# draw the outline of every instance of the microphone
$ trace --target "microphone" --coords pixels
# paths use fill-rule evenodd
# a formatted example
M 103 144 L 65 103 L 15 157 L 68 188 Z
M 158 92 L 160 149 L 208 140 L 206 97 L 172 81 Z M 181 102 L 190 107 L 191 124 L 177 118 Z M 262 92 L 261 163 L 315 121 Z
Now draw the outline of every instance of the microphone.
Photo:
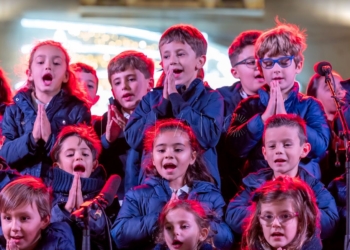
M 331 73 L 332 69 L 332 67 L 330 63 L 326 61 L 320 61 L 322 62 L 317 62 L 314 66 L 314 71 L 319 74 L 319 75 L 324 76 Z
M 121 178 L 119 175 L 113 174 L 115 175 L 111 175 L 104 186 L 101 191 L 94 199 L 86 201 L 80 206 L 80 208 L 75 211 L 70 215 L 71 219 L 76 220 L 83 218 L 88 215 L 87 214 L 87 208 L 89 208 L 98 209 L 98 210 L 94 215 L 94 219 L 98 220 L 97 219 L 101 217 L 102 213 L 100 209 L 101 207 L 105 209 L 113 203 L 113 201 L 121 182 Z

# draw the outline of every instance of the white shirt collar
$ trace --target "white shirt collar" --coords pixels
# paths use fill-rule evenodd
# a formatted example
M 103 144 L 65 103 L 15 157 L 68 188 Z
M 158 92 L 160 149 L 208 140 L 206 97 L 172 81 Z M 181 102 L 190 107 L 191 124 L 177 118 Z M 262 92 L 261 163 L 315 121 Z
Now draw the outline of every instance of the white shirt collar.
M 173 190 L 170 186 L 171 191 L 174 192 L 176 191 L 176 195 L 178 196 L 182 194 L 184 192 L 188 194 L 189 194 L 190 190 L 190 188 L 186 185 L 184 185 L 184 186 L 177 190 L 177 192 L 174 188 Z

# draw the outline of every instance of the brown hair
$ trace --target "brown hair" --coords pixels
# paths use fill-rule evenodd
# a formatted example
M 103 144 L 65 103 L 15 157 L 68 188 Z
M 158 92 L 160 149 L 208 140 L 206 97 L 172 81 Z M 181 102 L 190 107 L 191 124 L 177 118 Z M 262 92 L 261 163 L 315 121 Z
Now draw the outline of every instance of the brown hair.
M 138 70 L 143 74 L 146 79 L 153 78 L 154 72 L 154 63 L 152 59 L 147 57 L 146 55 L 140 52 L 132 50 L 128 50 L 122 52 L 110 60 L 110 61 L 107 68 L 108 72 L 108 79 L 111 85 L 112 84 L 111 79 L 111 77 L 113 74 L 125 71 L 130 68 Z
M 96 70 L 92 67 L 91 66 L 81 62 L 77 62 L 70 65 L 71 70 L 75 73 L 76 72 L 80 72 L 89 73 L 93 75 L 95 77 L 96 81 L 96 92 L 98 89 L 98 85 L 99 79 L 98 79 Z
M 172 26 L 165 31 L 162 35 L 159 42 L 159 48 L 165 44 L 170 43 L 174 41 L 185 43 L 187 43 L 192 49 L 196 54 L 197 58 L 201 56 L 206 55 L 207 51 L 207 42 L 202 33 L 195 27 L 191 25 L 185 24 L 178 24 Z
M 266 120 L 266 122 L 263 134 L 263 143 L 265 143 L 265 134 L 267 129 L 272 128 L 278 128 L 283 126 L 291 128 L 293 127 L 298 129 L 298 137 L 300 140 L 300 145 L 301 145 L 306 142 L 307 142 L 306 125 L 305 121 L 302 118 L 295 114 L 278 114 L 273 116 L 272 116 Z
M 257 246 L 263 247 L 263 249 L 272 249 L 264 237 L 259 218 L 261 211 L 261 204 L 271 203 L 277 201 L 290 200 L 293 204 L 295 212 L 299 214 L 297 215 L 298 223 L 298 231 L 294 239 L 288 245 L 283 247 L 287 249 L 300 250 L 305 242 L 311 239 L 314 235 L 319 233 L 319 223 L 320 217 L 314 192 L 306 183 L 299 179 L 286 176 L 278 176 L 275 180 L 266 182 L 266 183 L 254 192 L 252 209 L 252 213 L 247 222 L 242 241 L 242 249 L 250 250 L 254 250 L 258 248 Z
M 71 125 L 63 127 L 59 134 L 58 133 L 57 139 L 50 153 L 51 157 L 51 159 L 56 163 L 59 159 L 59 155 L 61 151 L 62 145 L 67 138 L 73 136 L 77 136 L 80 140 L 80 144 L 82 140 L 83 141 L 85 142 L 91 151 L 93 156 L 93 160 L 99 159 L 98 158 L 101 153 L 102 149 L 102 147 L 101 142 L 99 138 L 93 128 L 93 127 L 85 125 L 86 124 L 81 124 L 77 125 Z
M 311 96 L 317 98 L 317 91 L 319 87 L 320 83 L 319 81 L 322 76 L 317 73 L 313 74 L 315 75 L 312 75 L 307 86 L 306 95 Z M 337 76 L 342 80 L 342 78 L 339 73 L 338 73 L 333 70 L 332 71 L 332 75 Z
M 145 134 L 144 144 L 144 148 L 147 155 L 152 154 L 153 149 L 155 140 L 160 133 L 167 131 L 179 131 L 183 132 L 187 134 L 189 138 L 192 151 L 197 153 L 195 163 L 189 166 L 186 173 L 185 180 L 184 178 L 186 184 L 191 187 L 194 180 L 208 181 L 209 182 L 214 183 L 214 180 L 208 171 L 203 159 L 202 158 L 202 151 L 194 133 L 192 129 L 186 124 L 183 121 L 175 119 L 164 119 L 156 122 L 154 126 L 148 128 Z M 146 168 L 146 172 L 148 175 L 161 177 L 157 171 L 150 158 L 152 157 L 147 157 L 149 162 Z
M 263 33 L 257 40 L 255 46 L 255 51 L 257 59 L 262 59 L 266 54 L 268 57 L 272 57 L 280 55 L 287 55 L 294 56 L 295 65 L 297 66 L 300 62 L 304 61 L 303 53 L 307 47 L 305 30 L 300 30 L 299 27 L 293 24 L 284 23 L 279 21 L 278 17 L 276 17 L 276 27 L 269 30 Z
M 91 105 L 86 92 L 78 83 L 74 74 L 69 67 L 70 59 L 69 55 L 67 51 L 62 45 L 61 43 L 51 40 L 47 40 L 38 43 L 35 45 L 30 54 L 28 66 L 28 68 L 26 72 L 28 74 L 31 69 L 30 69 L 33 62 L 33 57 L 36 51 L 41 47 L 47 45 L 59 48 L 63 53 L 65 57 L 66 70 L 69 77 L 68 78 L 68 82 L 63 82 L 61 86 L 61 89 L 63 89 L 69 94 L 76 97 L 85 103 L 89 105 Z M 24 90 L 30 89 L 35 90 L 35 85 L 34 81 L 30 81 L 28 78 L 26 85 L 20 90 L 26 91 Z
M 22 206 L 30 204 L 36 204 L 40 216 L 42 220 L 51 214 L 51 202 L 52 194 L 50 189 L 46 187 L 41 179 L 30 176 L 23 176 L 19 177 L 6 185 L 0 193 L 0 208 L 2 213 L 14 210 Z
M 259 37 L 262 33 L 262 31 L 256 30 L 249 30 L 241 33 L 235 38 L 229 47 L 228 51 L 228 55 L 232 66 L 237 62 L 239 54 L 241 54 L 243 49 L 247 46 L 251 45 L 255 45 L 256 42 Z
M 12 95 L 11 86 L 7 77 L 6 78 L 5 70 L 4 72 L 2 68 L 0 68 L 0 104 L 4 103 L 4 104 L 8 105 L 12 103 Z
M 199 230 L 206 228 L 210 231 L 210 220 L 207 215 L 206 211 L 204 209 L 198 201 L 190 200 L 183 200 L 180 199 L 176 200 L 172 200 L 167 203 L 162 210 L 159 216 L 158 223 L 159 227 L 159 231 L 157 239 L 157 243 L 164 243 L 164 233 L 166 217 L 170 211 L 177 209 L 182 209 L 192 214 L 194 217 Z M 208 233 L 209 237 L 203 242 L 198 242 L 198 250 L 204 243 L 208 243 L 213 246 L 214 246 L 212 238 L 211 233 Z M 212 248 L 215 249 L 217 248 Z

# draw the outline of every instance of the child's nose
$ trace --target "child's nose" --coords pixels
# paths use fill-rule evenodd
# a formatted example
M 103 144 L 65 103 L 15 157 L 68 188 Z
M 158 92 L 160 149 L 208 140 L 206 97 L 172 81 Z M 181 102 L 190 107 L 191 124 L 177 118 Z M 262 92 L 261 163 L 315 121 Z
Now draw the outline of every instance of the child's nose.
M 20 229 L 20 224 L 18 220 L 14 219 L 13 218 L 11 225 L 11 230 L 14 231 L 19 231 Z
M 281 225 L 277 217 L 277 215 L 272 222 L 271 226 L 272 224 L 272 227 L 280 227 Z

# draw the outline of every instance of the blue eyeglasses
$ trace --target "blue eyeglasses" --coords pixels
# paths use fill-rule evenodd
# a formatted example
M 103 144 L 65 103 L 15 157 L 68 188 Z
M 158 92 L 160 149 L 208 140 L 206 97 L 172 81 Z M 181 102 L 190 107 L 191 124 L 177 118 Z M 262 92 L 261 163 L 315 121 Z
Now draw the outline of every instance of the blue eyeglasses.
M 294 58 L 294 56 L 286 56 L 275 59 L 269 58 L 259 59 L 260 66 L 266 69 L 270 69 L 274 67 L 275 63 L 276 63 L 281 66 L 279 67 L 285 68 L 289 67 L 291 65 L 292 61 Z
M 277 215 L 267 214 L 262 215 L 258 216 L 261 217 L 259 218 L 266 222 L 266 224 L 272 224 L 276 217 L 280 224 L 282 224 L 298 216 L 298 213 L 292 212 L 284 212 L 282 213 Z

